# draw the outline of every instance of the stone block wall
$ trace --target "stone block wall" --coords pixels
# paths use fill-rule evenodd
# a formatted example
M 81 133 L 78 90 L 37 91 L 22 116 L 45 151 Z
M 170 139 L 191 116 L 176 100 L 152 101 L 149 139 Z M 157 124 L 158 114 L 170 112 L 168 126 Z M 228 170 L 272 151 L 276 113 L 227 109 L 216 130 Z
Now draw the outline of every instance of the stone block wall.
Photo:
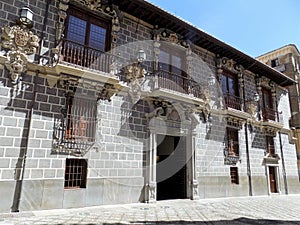
M 61 154 L 53 152 L 53 131 L 56 120 L 61 117 L 61 110 L 66 104 L 66 89 L 58 83 L 52 88 L 43 74 L 35 74 L 31 72 L 22 74 L 22 80 L 17 85 L 13 85 L 5 67 L 0 64 L 0 196 L 7 196 L 1 201 L 0 211 L 8 211 L 12 208 L 18 208 L 23 211 L 28 210 L 79 207 L 105 204 L 124 203 L 144 201 L 145 167 L 145 157 L 149 150 L 149 131 L 145 113 L 149 112 L 149 105 L 143 99 L 134 105 L 126 88 L 113 97 L 110 102 L 101 100 L 98 105 L 98 116 L 97 143 L 82 157 L 88 161 L 87 187 L 83 189 L 64 189 L 64 179 L 66 158 L 75 156 Z M 239 185 L 231 184 L 230 171 L 230 165 L 224 164 L 225 130 L 227 124 L 223 116 L 213 115 L 211 123 L 205 122 L 202 116 L 199 117 L 199 124 L 196 129 L 197 133 L 195 146 L 196 162 L 196 174 L 199 184 L 199 194 L 201 198 L 235 196 L 247 196 L 249 192 L 245 131 L 243 126 L 239 131 L 240 160 L 237 164 L 239 175 Z M 257 129 L 248 129 L 249 152 L 253 191 L 254 195 L 268 194 L 266 169 L 262 162 L 265 150 L 265 135 Z M 127 44 L 135 41 L 152 40 L 152 26 L 129 16 L 125 16 L 122 22 L 117 42 L 120 47 L 118 51 L 128 60 L 135 59 L 139 45 Z M 201 84 L 205 82 L 207 77 L 198 74 L 216 75 L 215 55 L 197 47 L 193 51 L 202 63 L 200 67 L 194 67 L 191 75 L 195 81 Z M 283 152 L 286 162 L 285 167 L 292 193 L 297 192 L 296 176 L 297 172 L 295 146 L 289 143 L 287 135 L 282 135 Z M 46 0 L 30 1 L 30 6 L 34 13 L 34 29 L 40 37 L 42 33 L 47 4 Z M 57 20 L 57 1 L 50 1 L 45 35 L 50 47 L 54 47 L 55 37 L 55 28 Z M 0 2 L 0 26 L 6 25 L 6 20 L 12 22 L 17 18 L 18 10 L 24 3 L 17 0 L 12 3 Z M 244 80 L 246 92 L 245 99 L 251 99 L 256 91 L 254 75 L 247 70 L 244 75 Z M 152 46 L 147 43 L 145 50 L 148 57 L 145 67 L 149 70 L 153 67 L 153 57 Z M 284 118 L 288 116 L 287 96 L 282 96 L 280 106 Z M 17 207 L 17 196 L 21 196 L 20 206 Z M 280 145 L 276 136 L 276 152 Z M 31 111 L 32 101 L 35 97 L 35 102 Z M 36 96 L 33 94 L 36 81 Z M 284 179 L 280 173 L 280 180 Z M 287 162 L 296 162 L 291 165 Z M 280 163 L 280 171 L 283 169 Z

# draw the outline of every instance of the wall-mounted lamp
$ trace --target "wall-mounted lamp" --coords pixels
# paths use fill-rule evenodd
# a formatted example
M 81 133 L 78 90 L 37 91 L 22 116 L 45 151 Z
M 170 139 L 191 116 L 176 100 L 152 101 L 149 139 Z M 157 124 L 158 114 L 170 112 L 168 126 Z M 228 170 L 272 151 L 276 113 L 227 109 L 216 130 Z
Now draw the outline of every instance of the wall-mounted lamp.
M 210 75 L 208 78 L 208 84 L 209 86 L 213 86 L 215 83 L 215 79 L 216 79 L 214 75 Z
M 146 54 L 144 50 L 142 49 L 140 49 L 137 54 L 137 58 L 138 62 L 142 63 L 142 62 L 146 60 Z
M 6 51 L 7 60 L 5 61 L 5 65 L 9 72 L 11 77 L 12 83 L 17 83 L 22 73 L 26 71 L 28 62 L 28 56 L 36 53 L 36 51 L 39 46 L 39 37 L 29 30 L 32 26 L 33 13 L 30 9 L 28 5 L 21 8 L 19 20 L 17 21 L 15 25 L 11 26 L 7 25 L 2 28 L 2 32 L 1 37 L 2 40 L 1 45 L 2 49 Z
M 260 98 L 259 94 L 257 93 L 255 93 L 253 97 L 253 99 L 255 102 L 259 102 Z
M 20 23 L 26 26 L 27 26 L 27 27 L 32 25 L 33 17 L 33 13 L 31 9 L 30 10 L 29 6 L 25 6 L 23 7 L 22 7 L 20 11 L 20 15 L 19 19 Z

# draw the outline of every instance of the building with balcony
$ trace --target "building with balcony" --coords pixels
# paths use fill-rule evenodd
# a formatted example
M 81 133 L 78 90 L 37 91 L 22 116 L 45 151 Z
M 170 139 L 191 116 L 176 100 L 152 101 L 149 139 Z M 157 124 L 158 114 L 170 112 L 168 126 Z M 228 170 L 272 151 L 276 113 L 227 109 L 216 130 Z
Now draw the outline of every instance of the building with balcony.
M 289 126 L 290 113 L 288 87 L 295 84 L 295 80 L 206 33 L 189 23 L 144 0 L 102 1 L 76 0 L 37 0 L 22 8 L 21 19 L 18 15 L 23 3 L 17 0 L 12 3 L 2 3 L 1 35 L 0 74 L 0 137 L 0 178 L 1 212 L 65 208 L 137 202 L 153 203 L 165 199 L 196 199 L 238 196 L 252 196 L 278 194 L 299 193 L 300 188 L 298 176 L 295 141 Z
M 264 54 L 256 58 L 260 61 L 266 64 L 283 73 L 298 82 L 293 85 L 287 87 L 289 93 L 289 97 L 291 113 L 290 122 L 290 126 L 293 130 L 295 138 L 297 138 L 297 145 L 296 143 L 297 151 L 298 166 L 299 174 L 299 178 L 300 176 L 300 133 L 300 88 L 299 81 L 300 69 L 299 71 L 300 63 L 300 53 L 296 46 L 292 44 L 290 44 L 280 48 Z

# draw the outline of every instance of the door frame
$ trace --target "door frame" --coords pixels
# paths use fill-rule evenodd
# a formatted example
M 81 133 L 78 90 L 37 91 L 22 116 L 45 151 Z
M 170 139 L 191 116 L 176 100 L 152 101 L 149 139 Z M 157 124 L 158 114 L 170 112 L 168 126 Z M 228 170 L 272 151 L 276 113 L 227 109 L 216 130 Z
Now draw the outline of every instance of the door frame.
M 281 188 L 280 188 L 281 186 L 279 176 L 280 178 L 279 173 L 280 175 L 279 170 L 279 165 L 277 164 L 267 164 L 266 167 L 267 182 L 268 194 L 269 195 L 277 194 L 281 194 Z M 275 172 L 275 176 L 277 192 L 274 193 L 272 192 L 271 191 L 270 176 L 270 172 L 269 168 L 272 167 L 273 167 Z

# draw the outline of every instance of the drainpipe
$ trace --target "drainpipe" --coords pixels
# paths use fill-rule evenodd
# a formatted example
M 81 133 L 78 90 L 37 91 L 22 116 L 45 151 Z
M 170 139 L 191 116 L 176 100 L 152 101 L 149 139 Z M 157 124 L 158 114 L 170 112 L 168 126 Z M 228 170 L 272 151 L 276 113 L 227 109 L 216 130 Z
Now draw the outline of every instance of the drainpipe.
M 34 86 L 31 104 L 29 111 L 29 114 L 25 115 L 27 116 L 29 121 L 26 138 L 26 146 L 23 152 L 20 153 L 18 162 L 17 163 L 15 175 L 16 183 L 15 191 L 14 195 L 13 202 L 11 209 L 12 212 L 19 212 L 19 208 L 21 199 L 22 187 L 24 178 L 26 163 L 27 155 L 29 146 L 30 130 L 31 132 L 32 122 L 32 118 L 36 99 L 37 87 L 37 82 L 40 71 L 36 69 L 36 73 L 34 79 Z M 40 64 L 42 47 L 43 47 L 46 28 L 49 12 L 49 8 L 51 0 L 47 0 L 45 11 L 43 27 L 40 40 L 40 47 L 39 52 L 37 58 L 37 63 Z
M 246 150 L 247 169 L 247 173 L 249 186 L 249 196 L 253 196 L 252 185 L 251 168 L 250 163 L 249 149 L 248 132 L 248 125 L 247 120 L 244 126 L 245 134 Z M 246 107 L 246 102 L 245 97 L 246 99 L 245 93 L 245 89 L 244 78 L 243 81 L 243 94 L 244 100 L 243 98 L 244 104 L 244 110 Z
M 26 146 L 24 150 L 24 152 L 21 152 L 17 164 L 16 170 L 20 169 L 20 171 L 16 171 L 16 184 L 13 202 L 11 209 L 12 212 L 19 212 L 19 207 L 21 199 L 22 187 L 24 179 L 27 155 L 29 147 L 29 143 L 30 133 L 32 126 L 32 120 L 35 102 L 36 100 L 37 86 L 37 82 L 40 70 L 36 70 L 36 73 L 34 79 L 34 87 L 31 104 L 30 106 L 29 113 L 26 117 L 28 117 L 28 123 L 26 139 Z
M 284 184 L 285 190 L 285 194 L 288 194 L 288 189 L 286 173 L 285 162 L 284 158 L 283 149 L 281 133 L 280 131 L 278 132 L 279 136 L 280 149 L 282 164 L 282 169 Z M 276 107 L 276 112 L 277 120 L 278 124 L 280 122 L 279 119 L 278 105 L 277 100 L 275 101 Z

